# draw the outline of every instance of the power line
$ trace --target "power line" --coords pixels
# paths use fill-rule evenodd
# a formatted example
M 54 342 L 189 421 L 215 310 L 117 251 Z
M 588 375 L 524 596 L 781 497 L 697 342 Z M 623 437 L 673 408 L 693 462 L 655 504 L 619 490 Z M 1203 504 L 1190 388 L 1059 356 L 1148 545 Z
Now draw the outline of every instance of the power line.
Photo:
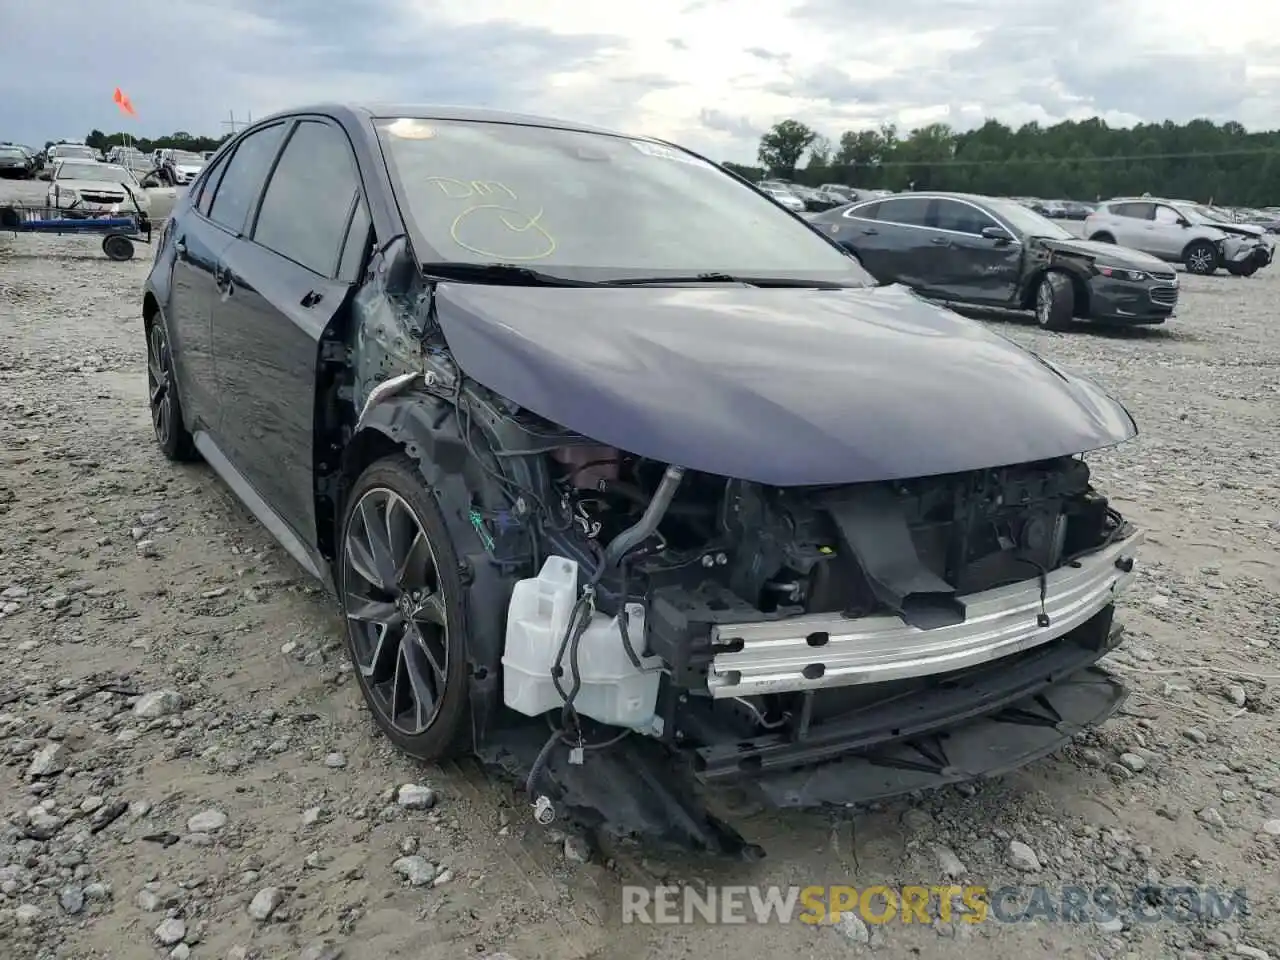
M 1255 148 L 1231 150 L 1184 153 L 1163 153 L 1114 156 L 1064 156 L 973 160 L 955 159 L 874 162 L 849 164 L 832 163 L 833 166 L 893 168 L 926 166 L 937 167 L 971 167 L 1021 165 L 1076 164 L 1089 164 L 1182 159 L 1191 160 L 1280 154 L 1280 148 Z

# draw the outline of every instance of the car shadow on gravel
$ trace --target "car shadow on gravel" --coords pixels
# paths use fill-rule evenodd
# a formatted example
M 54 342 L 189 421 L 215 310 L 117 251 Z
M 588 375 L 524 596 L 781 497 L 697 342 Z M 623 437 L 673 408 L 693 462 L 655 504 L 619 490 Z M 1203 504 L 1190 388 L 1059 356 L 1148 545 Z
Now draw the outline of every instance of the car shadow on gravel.
M 1132 341 L 1168 341 L 1193 342 L 1201 339 L 1195 332 L 1183 328 L 1156 326 L 1094 323 L 1078 321 L 1062 334 L 1068 336 L 1089 335 L 1112 339 Z M 951 308 L 962 315 L 980 321 L 1014 325 L 1022 327 L 1036 328 L 1030 315 L 1015 311 L 967 306 L 962 307 L 952 306 Z

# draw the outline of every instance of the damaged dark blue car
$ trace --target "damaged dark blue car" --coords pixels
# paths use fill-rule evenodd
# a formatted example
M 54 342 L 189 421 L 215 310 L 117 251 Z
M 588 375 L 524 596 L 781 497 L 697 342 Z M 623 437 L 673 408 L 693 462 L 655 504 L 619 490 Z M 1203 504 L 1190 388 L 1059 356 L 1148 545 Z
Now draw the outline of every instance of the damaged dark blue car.
M 1113 604 L 1133 576 L 1139 534 L 1093 485 L 1083 454 L 1133 438 L 1132 417 L 1096 386 L 897 286 L 878 287 L 845 252 L 771 199 L 712 163 L 667 143 L 532 117 L 444 108 L 315 106 L 261 120 L 225 144 L 180 201 L 164 231 L 143 298 L 151 414 L 159 447 L 171 460 L 205 459 L 306 571 L 330 585 L 340 602 L 354 675 L 378 725 L 401 750 L 427 761 L 471 753 L 523 784 L 538 821 L 564 815 L 616 834 L 643 835 L 716 851 L 759 852 L 717 811 L 723 786 L 780 807 L 843 806 L 1003 772 L 1045 755 L 1115 711 L 1126 691 L 1097 662 L 1120 641 Z

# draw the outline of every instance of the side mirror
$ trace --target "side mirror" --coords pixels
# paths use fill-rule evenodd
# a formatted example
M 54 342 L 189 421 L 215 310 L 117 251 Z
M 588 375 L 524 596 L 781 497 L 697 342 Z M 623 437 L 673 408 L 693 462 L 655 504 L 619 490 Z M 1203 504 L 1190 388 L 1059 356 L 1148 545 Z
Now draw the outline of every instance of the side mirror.
M 998 226 L 993 225 L 982 228 L 981 236 L 986 239 L 1009 242 L 1012 239 L 1006 230 Z
M 1177 222 L 1180 227 L 1187 228 L 1191 226 L 1191 224 L 1189 220 L 1180 217 Z

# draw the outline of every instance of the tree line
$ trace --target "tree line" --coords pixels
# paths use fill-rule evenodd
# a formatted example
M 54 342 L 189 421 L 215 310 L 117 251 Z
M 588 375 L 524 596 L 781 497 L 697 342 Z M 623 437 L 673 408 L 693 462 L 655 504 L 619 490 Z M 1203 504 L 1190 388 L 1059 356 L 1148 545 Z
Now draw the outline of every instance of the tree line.
M 143 137 L 136 137 L 126 132 L 119 132 L 108 134 L 95 128 L 86 136 L 84 141 L 87 146 L 104 151 L 116 146 L 131 145 L 146 153 L 159 149 L 180 149 L 198 153 L 215 149 L 230 137 L 230 133 L 217 137 L 194 135 L 185 131 L 178 131 L 152 139 Z M 47 141 L 45 147 L 53 145 L 54 141 Z
M 976 129 L 959 132 L 940 122 L 902 133 L 891 123 L 872 130 L 845 131 L 835 142 L 793 118 L 779 122 L 760 138 L 757 167 L 728 163 L 722 165 L 751 180 L 777 175 L 805 184 L 839 183 L 869 189 L 962 191 L 982 194 L 1085 200 L 1146 193 L 1232 205 L 1259 206 L 1280 204 L 1280 131 L 1250 132 L 1235 121 L 1218 124 L 1203 118 L 1180 124 L 1169 121 L 1116 129 L 1097 117 L 1045 126 L 1033 122 L 1015 129 L 992 118 Z
M 1146 193 L 1233 205 L 1259 206 L 1280 204 L 1280 131 L 1250 132 L 1235 121 L 1218 124 L 1203 118 L 1180 124 L 1169 121 L 1116 129 L 1098 117 L 1043 126 L 1033 122 L 1015 129 L 992 118 L 976 129 L 959 132 L 939 122 L 901 133 L 893 123 L 874 129 L 844 131 L 835 142 L 795 119 L 781 120 L 760 138 L 757 167 L 725 162 L 723 166 L 753 181 L 768 176 L 782 176 L 804 184 L 840 183 L 868 189 L 934 189 L 1001 195 L 1085 200 Z M 214 150 L 232 134 L 210 137 L 178 131 L 156 138 L 134 138 L 126 132 L 106 133 L 95 128 L 84 141 L 101 151 L 130 142 L 146 153 L 155 149 Z

